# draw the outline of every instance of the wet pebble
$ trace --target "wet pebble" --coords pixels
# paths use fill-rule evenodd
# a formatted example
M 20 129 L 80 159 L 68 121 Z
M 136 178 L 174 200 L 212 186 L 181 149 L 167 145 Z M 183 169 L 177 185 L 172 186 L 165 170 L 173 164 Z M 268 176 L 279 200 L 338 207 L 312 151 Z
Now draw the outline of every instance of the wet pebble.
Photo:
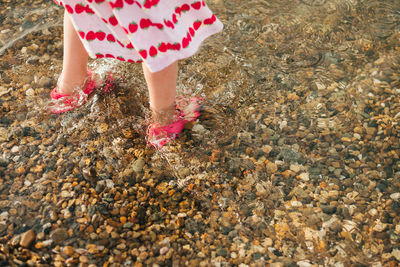
M 131 166 L 132 170 L 136 172 L 136 173 L 140 173 L 142 170 L 145 164 L 145 162 L 143 158 L 138 158 L 140 159 L 135 160 Z
M 399 261 L 400 261 L 400 249 L 393 249 L 392 253 L 391 253 L 396 260 Z
M 63 228 L 57 228 L 57 229 L 53 231 L 50 235 L 50 237 L 55 244 L 60 244 L 68 238 L 68 232 Z
M 35 91 L 31 88 L 30 88 L 28 89 L 27 89 L 25 93 L 27 97 L 28 96 L 34 96 L 35 95 Z
M 25 248 L 29 247 L 31 243 L 35 240 L 35 234 L 33 230 L 31 229 L 21 235 L 20 246 L 25 247 Z

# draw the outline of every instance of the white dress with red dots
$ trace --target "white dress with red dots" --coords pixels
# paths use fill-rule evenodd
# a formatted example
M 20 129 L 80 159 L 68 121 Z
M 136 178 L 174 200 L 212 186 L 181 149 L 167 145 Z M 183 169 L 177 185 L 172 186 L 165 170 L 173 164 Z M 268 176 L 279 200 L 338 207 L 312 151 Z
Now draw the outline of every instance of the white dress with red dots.
M 90 57 L 95 58 L 113 58 L 129 62 L 144 62 L 153 73 L 159 71 L 178 60 L 192 56 L 206 38 L 222 30 L 223 26 L 207 6 L 203 0 L 53 0 L 58 4 L 65 7 Z

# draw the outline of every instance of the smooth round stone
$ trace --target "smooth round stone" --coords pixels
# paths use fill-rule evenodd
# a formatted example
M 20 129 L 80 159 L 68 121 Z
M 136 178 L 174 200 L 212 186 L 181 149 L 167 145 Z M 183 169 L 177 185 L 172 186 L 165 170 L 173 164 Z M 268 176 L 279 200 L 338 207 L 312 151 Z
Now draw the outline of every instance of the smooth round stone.
M 30 88 L 28 89 L 27 89 L 25 93 L 27 97 L 28 96 L 34 96 L 35 95 L 35 91 L 31 88 Z

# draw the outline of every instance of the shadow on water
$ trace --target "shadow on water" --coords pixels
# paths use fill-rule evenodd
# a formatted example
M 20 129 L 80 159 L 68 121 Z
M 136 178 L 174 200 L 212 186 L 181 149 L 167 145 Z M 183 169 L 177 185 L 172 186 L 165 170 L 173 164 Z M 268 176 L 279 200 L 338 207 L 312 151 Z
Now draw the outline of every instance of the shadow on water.
M 75 259 L 64 247 L 71 246 L 78 255 L 89 255 L 89 262 L 98 263 L 113 260 L 127 265 L 139 259 L 147 264 L 166 261 L 172 264 L 188 264 L 189 260 L 222 266 L 256 263 L 260 266 L 274 262 L 307 266 L 314 264 L 344 266 L 350 264 L 383 266 L 399 260 L 394 245 L 399 238 L 398 201 L 389 198 L 400 186 L 398 153 L 399 149 L 400 37 L 400 5 L 398 1 L 334 0 L 264 1 L 260 0 L 236 1 L 209 0 L 209 4 L 225 25 L 224 31 L 206 42 L 198 54 L 180 63 L 178 93 L 186 96 L 201 95 L 207 99 L 199 118 L 195 123 L 188 125 L 180 137 L 162 150 L 156 151 L 145 144 L 146 121 L 149 116 L 147 91 L 140 66 L 98 59 L 90 64 L 93 70 L 103 76 L 112 71 L 119 85 L 109 94 L 96 93 L 83 108 L 60 116 L 50 115 L 47 110 L 48 94 L 61 70 L 62 36 L 60 21 L 62 11 L 53 5 L 39 1 L 35 8 L 4 3 L 0 6 L 12 6 L 1 13 L 0 47 L 1 61 L 1 118 L 0 140 L 3 151 L 0 159 L 1 173 L 0 230 L 3 255 L 14 254 L 14 263 L 36 255 L 41 262 L 54 263 L 55 254 Z M 32 228 L 37 233 L 34 253 L 27 257 L 19 246 L 21 234 Z M 65 229 L 70 238 L 63 244 L 53 233 L 58 229 Z M 93 243 L 96 251 L 89 252 Z

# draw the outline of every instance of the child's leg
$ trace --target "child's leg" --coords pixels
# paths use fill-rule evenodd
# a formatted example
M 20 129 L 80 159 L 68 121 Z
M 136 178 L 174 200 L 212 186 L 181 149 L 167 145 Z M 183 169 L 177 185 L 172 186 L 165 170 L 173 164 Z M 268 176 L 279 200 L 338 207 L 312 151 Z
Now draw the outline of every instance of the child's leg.
M 64 19 L 64 44 L 63 67 L 62 74 L 59 81 L 58 87 L 58 92 L 67 94 L 72 92 L 75 87 L 83 84 L 86 78 L 87 74 L 87 68 L 88 56 L 87 52 L 82 43 L 78 35 L 73 26 L 69 17 L 65 10 Z
M 150 102 L 150 106 L 152 110 L 154 120 L 162 125 L 164 125 L 172 123 L 173 115 L 175 111 L 175 104 L 176 88 L 178 68 L 178 62 L 175 62 L 164 69 L 158 72 L 153 73 L 149 70 L 145 64 L 142 64 L 145 78 L 147 82 L 149 93 Z

